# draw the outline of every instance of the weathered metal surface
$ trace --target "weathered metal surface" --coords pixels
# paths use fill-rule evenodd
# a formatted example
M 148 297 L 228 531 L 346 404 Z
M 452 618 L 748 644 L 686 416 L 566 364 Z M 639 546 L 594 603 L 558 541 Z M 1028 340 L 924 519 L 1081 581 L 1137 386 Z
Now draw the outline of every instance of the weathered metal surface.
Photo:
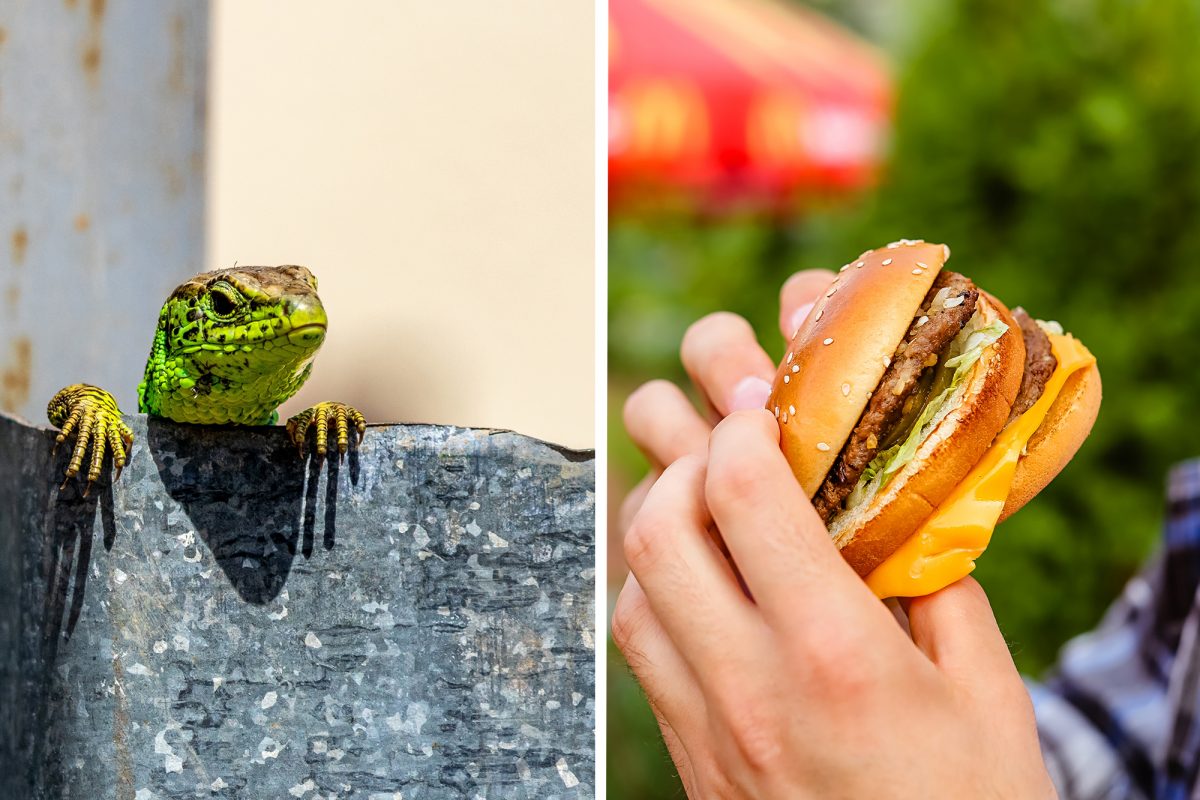
M 206 268 L 203 257 L 206 73 L 208 34 L 207 3 L 182 0 L 5 0 L 0 3 L 0 408 L 41 420 L 47 400 L 62 386 L 82 380 L 113 390 L 124 410 L 136 410 L 136 390 L 160 304 L 180 278 Z
M 157 798 L 581 798 L 593 796 L 594 653 L 593 628 L 594 464 L 589 453 L 565 451 L 513 433 L 426 426 L 372 426 L 359 455 L 321 465 L 299 461 L 280 428 L 210 429 L 129 416 L 137 437 L 130 465 L 114 485 L 105 477 L 86 499 L 74 484 L 57 488 L 67 453 L 51 456 L 52 432 L 0 416 L 0 797 L 153 800 Z

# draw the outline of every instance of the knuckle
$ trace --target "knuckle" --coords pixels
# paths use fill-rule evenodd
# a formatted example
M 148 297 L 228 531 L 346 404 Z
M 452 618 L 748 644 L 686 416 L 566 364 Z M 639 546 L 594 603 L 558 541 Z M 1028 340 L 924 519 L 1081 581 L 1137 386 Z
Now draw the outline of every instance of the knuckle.
M 634 517 L 625 536 L 623 544 L 626 562 L 635 573 L 642 569 L 649 569 L 675 549 L 675 540 L 679 532 L 679 506 L 670 502 L 646 502 Z M 659 479 L 657 489 L 667 483 L 676 484 L 695 479 L 695 470 L 703 470 L 703 461 L 697 457 L 687 455 L 670 466 Z
M 767 477 L 765 467 L 760 461 L 735 453 L 726 458 L 711 462 L 708 466 L 705 489 L 706 496 L 710 504 L 718 509 L 734 508 L 742 505 L 756 496 Z
M 770 771 L 777 767 L 784 756 L 783 727 L 780 718 L 771 705 L 761 700 L 747 702 L 745 698 L 741 698 L 739 706 L 727 710 L 725 723 L 728 734 L 739 759 L 752 770 L 763 772 Z
M 795 655 L 797 663 L 801 664 L 805 682 L 816 691 L 839 697 L 844 701 L 863 701 L 873 696 L 883 684 L 883 677 L 889 673 L 886 667 L 881 673 L 875 660 L 870 653 L 870 644 L 857 641 L 854 637 L 843 632 L 830 631 L 827 635 L 809 639 L 802 652 Z
M 664 527 L 651 517 L 643 510 L 634 520 L 624 538 L 623 547 L 626 562 L 635 573 L 652 567 L 662 556 L 665 546 Z

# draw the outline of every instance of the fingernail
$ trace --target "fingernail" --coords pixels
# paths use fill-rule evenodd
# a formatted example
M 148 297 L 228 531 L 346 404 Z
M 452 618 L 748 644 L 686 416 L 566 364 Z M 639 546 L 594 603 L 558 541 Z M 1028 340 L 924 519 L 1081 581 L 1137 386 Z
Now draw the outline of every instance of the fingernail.
M 800 328 L 811 312 L 814 306 L 814 303 L 807 303 L 798 307 L 792 314 L 790 328 L 794 331 Z
M 770 392 L 770 383 L 760 378 L 752 376 L 743 379 L 735 386 L 730 399 L 730 412 L 749 409 L 759 409 L 764 408 Z

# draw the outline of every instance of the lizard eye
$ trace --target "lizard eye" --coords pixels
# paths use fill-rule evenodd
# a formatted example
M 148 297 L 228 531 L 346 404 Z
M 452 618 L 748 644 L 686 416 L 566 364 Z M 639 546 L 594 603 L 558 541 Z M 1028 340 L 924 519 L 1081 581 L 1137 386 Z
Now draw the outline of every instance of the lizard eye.
M 231 288 L 221 285 L 217 285 L 212 288 L 211 295 L 211 304 L 213 312 L 219 316 L 229 316 L 238 308 L 238 300 Z

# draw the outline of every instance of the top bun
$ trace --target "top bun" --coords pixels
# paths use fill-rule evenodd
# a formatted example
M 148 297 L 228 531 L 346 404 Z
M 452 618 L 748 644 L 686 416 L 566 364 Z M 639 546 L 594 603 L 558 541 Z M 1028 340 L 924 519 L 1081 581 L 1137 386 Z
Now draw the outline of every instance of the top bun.
M 861 415 L 950 252 L 946 245 L 904 240 L 864 253 L 846 265 L 793 337 L 770 392 L 767 408 L 775 414 L 781 426 L 781 447 L 800 485 L 811 499 L 815 495 Z

